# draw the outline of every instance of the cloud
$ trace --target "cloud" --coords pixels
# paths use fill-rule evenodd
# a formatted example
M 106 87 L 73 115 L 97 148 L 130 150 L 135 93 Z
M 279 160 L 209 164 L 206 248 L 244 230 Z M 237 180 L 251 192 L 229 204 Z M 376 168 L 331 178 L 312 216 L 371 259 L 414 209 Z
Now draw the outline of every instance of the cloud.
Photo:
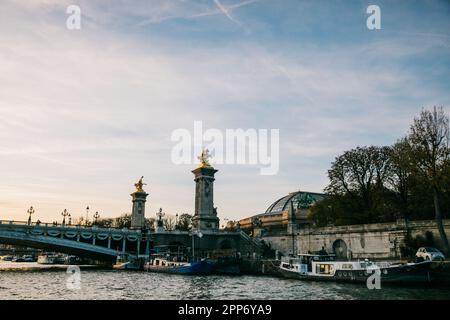
M 116 0 L 108 6 L 88 1 L 79 1 L 86 19 L 80 32 L 65 30 L 65 1 L 9 1 L 0 13 L 2 24 L 0 31 L 0 159 L 2 217 L 19 218 L 32 203 L 49 220 L 56 218 L 64 207 L 81 214 L 86 204 L 97 206 L 104 216 L 114 216 L 130 210 L 129 194 L 136 179 L 143 175 L 148 179 L 150 193 L 148 213 L 155 212 L 161 206 L 168 212 L 193 212 L 193 184 L 190 166 L 175 166 L 170 161 L 170 133 L 177 128 L 192 129 L 194 120 L 202 120 L 206 128 L 251 128 L 280 129 L 281 149 L 280 175 L 261 178 L 258 167 L 222 166 L 219 172 L 215 197 L 221 215 L 234 218 L 265 210 L 273 199 L 300 187 L 307 190 L 320 191 L 326 184 L 326 170 L 335 155 L 358 144 L 388 144 L 405 132 L 412 118 L 424 105 L 450 103 L 448 84 L 436 82 L 421 59 L 433 54 L 434 70 L 445 63 L 448 47 L 446 38 L 422 36 L 420 45 L 408 36 L 389 35 L 368 41 L 323 44 L 308 40 L 277 37 L 266 43 L 266 34 L 252 33 L 251 37 L 243 37 L 235 26 L 227 26 L 228 38 L 217 39 L 217 33 L 194 29 L 189 31 L 194 40 L 183 39 L 186 24 L 146 29 L 143 22 L 185 19 L 210 15 L 223 15 L 234 20 L 233 9 L 248 7 L 239 14 L 239 21 L 254 21 L 267 2 L 245 1 L 229 3 L 221 2 L 157 1 L 150 5 L 143 1 L 129 7 Z M 225 19 L 205 19 L 204 23 L 213 28 Z M 261 21 L 263 31 L 270 29 L 268 21 Z

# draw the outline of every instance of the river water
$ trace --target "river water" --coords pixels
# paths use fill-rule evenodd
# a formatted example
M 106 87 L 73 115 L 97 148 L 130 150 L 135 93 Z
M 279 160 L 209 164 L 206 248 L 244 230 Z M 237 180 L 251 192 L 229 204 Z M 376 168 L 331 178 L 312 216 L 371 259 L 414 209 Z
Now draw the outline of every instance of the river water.
M 190 276 L 137 272 L 111 270 L 81 269 L 81 273 L 67 273 L 66 269 L 52 270 L 47 270 L 37 264 L 28 263 L 26 268 L 40 268 L 32 271 L 15 266 L 9 263 L 0 262 L 0 299 L 153 299 L 186 299 L 190 300 L 209 299 L 296 299 L 365 299 L 450 299 L 450 287 L 386 287 L 382 286 L 379 290 L 369 290 L 365 285 L 340 283 L 316 282 L 310 282 L 261 276 Z

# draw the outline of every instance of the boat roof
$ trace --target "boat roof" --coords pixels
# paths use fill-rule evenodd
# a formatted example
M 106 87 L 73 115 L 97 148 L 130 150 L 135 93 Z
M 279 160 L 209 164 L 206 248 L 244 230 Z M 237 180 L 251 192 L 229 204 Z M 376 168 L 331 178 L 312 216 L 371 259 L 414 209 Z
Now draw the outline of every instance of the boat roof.
M 327 255 L 321 254 L 297 254 L 297 256 L 305 256 L 318 257 L 316 256 L 323 257 L 335 257 L 335 254 L 325 254 Z

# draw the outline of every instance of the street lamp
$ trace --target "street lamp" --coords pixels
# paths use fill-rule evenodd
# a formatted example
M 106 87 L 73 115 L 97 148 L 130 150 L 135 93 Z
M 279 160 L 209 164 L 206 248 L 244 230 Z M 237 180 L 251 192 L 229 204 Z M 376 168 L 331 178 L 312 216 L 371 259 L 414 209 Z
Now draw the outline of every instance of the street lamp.
M 199 237 L 200 238 L 202 238 L 203 234 L 198 230 L 194 230 L 196 231 L 192 231 L 190 234 L 192 237 L 192 261 L 194 261 L 195 257 L 194 241 L 194 237 L 195 235 Z
M 27 212 L 29 215 L 28 221 L 28 225 L 31 225 L 31 215 L 35 213 L 35 211 L 32 205 L 27 211 Z
M 87 206 L 86 209 L 86 217 L 85 226 L 89 225 L 88 224 L 88 220 L 89 210 L 89 206 Z
M 71 219 L 71 214 L 68 215 L 69 219 L 69 223 L 67 224 L 71 225 L 72 220 Z
M 178 228 L 178 212 L 176 215 L 175 230 L 179 229 Z
M 69 212 L 65 209 L 64 210 L 61 214 L 63 216 L 63 220 L 62 225 L 65 226 L 65 220 L 66 216 L 69 216 Z
M 97 224 L 97 220 L 100 216 L 98 212 L 98 211 L 93 215 L 95 216 L 93 216 L 95 220 L 95 224 Z

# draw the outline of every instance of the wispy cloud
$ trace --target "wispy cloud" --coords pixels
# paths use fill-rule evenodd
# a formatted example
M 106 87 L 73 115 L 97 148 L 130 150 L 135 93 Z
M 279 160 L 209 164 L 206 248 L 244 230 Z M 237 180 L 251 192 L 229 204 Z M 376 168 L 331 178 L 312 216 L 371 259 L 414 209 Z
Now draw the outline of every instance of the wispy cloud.
M 231 21 L 239 25 L 240 26 L 242 26 L 242 24 L 238 21 L 232 17 L 229 11 L 229 9 L 225 8 L 220 2 L 219 0 L 214 0 L 214 2 L 220 11 Z
M 21 217 L 29 205 L 34 204 L 46 221 L 66 207 L 73 212 L 81 212 L 87 203 L 100 209 L 105 216 L 114 216 L 130 210 L 129 194 L 136 179 L 143 175 L 148 179 L 151 193 L 147 207 L 150 215 L 162 206 L 167 212 L 193 212 L 193 187 L 190 166 L 175 166 L 170 161 L 170 134 L 176 127 L 192 130 L 193 120 L 203 120 L 206 128 L 279 128 L 281 140 L 281 174 L 270 178 L 258 176 L 258 169 L 241 166 L 222 166 L 217 177 L 216 201 L 221 217 L 236 218 L 265 209 L 273 199 L 300 187 L 305 190 L 320 191 L 326 184 L 326 170 L 336 153 L 359 144 L 389 144 L 405 132 L 412 117 L 423 107 L 434 103 L 449 105 L 448 49 L 446 37 L 423 35 L 419 44 L 412 36 L 384 31 L 380 34 L 368 33 L 363 40 L 346 35 L 346 43 L 320 41 L 326 35 L 319 22 L 309 27 L 290 10 L 280 6 L 274 14 L 270 1 L 211 2 L 173 1 L 136 1 L 134 5 L 125 5 L 120 1 L 111 1 L 108 7 L 99 2 L 79 0 L 83 15 L 89 19 L 82 30 L 73 32 L 65 29 L 65 6 L 58 1 L 7 1 L 0 13 L 0 134 L 1 218 Z M 162 24 L 149 28 L 135 28 L 137 22 L 154 23 L 181 18 L 185 20 L 166 27 Z M 239 24 L 253 29 L 251 37 L 243 37 Z M 218 19 L 198 19 L 190 30 L 192 19 L 214 15 L 225 16 Z M 292 1 L 289 8 L 297 8 L 297 1 Z M 248 196 L 248 189 L 254 190 L 255 197 Z M 236 10 L 253 4 L 245 10 Z
M 143 20 L 138 23 L 139 26 L 144 26 L 149 24 L 160 23 L 166 21 L 177 19 L 193 19 L 218 15 L 224 15 L 228 19 L 242 28 L 243 24 L 232 16 L 231 11 L 260 1 L 261 0 L 247 0 L 227 5 L 223 5 L 219 0 L 213 0 L 215 8 L 212 8 L 208 5 L 201 6 L 197 3 L 188 2 L 180 4 L 177 6 L 166 7 L 165 10 L 157 12 L 149 18 Z

